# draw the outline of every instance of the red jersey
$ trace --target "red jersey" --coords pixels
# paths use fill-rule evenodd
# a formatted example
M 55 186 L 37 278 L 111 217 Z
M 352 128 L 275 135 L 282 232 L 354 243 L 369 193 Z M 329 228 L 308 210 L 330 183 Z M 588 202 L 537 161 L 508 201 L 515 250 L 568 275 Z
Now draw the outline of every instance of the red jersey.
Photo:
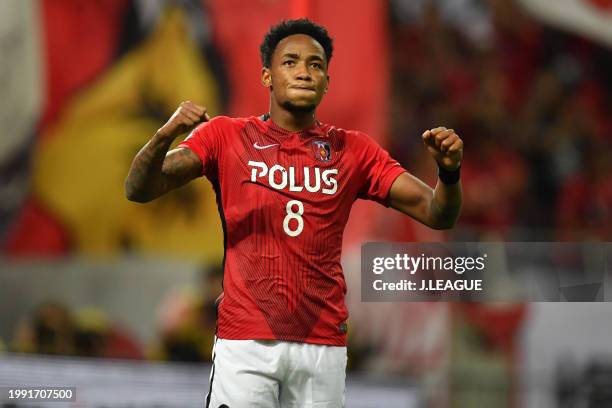
M 225 247 L 223 297 L 219 305 L 217 336 L 226 339 L 264 339 L 294 341 L 330 345 L 345 345 L 347 312 L 345 304 L 346 285 L 340 261 L 343 233 L 353 202 L 358 198 L 375 200 L 385 205 L 391 185 L 404 169 L 364 133 L 345 130 L 317 122 L 311 129 L 295 132 L 284 130 L 272 122 L 258 117 L 234 118 L 219 116 L 197 127 L 179 147 L 190 148 L 202 161 L 203 173 L 211 182 L 215 190 L 224 232 Z

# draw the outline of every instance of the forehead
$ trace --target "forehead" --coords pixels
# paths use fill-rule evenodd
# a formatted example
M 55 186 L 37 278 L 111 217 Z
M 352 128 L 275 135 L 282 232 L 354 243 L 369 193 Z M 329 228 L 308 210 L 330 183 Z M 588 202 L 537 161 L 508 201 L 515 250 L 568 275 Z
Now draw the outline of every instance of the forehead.
M 290 36 L 289 36 L 280 41 L 274 51 L 273 57 L 276 56 L 281 56 L 287 54 L 296 54 L 302 56 L 307 56 L 314 55 L 318 56 L 325 61 L 325 53 L 323 47 L 313 38 L 305 34 L 295 34 Z

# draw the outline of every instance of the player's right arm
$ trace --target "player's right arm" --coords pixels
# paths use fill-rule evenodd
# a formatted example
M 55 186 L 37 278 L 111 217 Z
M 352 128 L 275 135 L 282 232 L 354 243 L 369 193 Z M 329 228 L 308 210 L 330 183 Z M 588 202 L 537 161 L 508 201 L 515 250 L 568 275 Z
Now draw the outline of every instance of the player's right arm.
M 198 124 L 210 119 L 205 108 L 189 101 L 182 103 L 167 122 L 159 129 L 148 143 L 138 152 L 133 161 L 125 182 L 125 190 L 126 196 L 130 201 L 141 202 L 148 202 L 175 188 L 179 187 L 196 178 L 202 174 L 202 163 L 198 156 L 189 149 L 185 148 L 179 148 L 168 151 L 173 141 L 180 135 L 190 130 Z

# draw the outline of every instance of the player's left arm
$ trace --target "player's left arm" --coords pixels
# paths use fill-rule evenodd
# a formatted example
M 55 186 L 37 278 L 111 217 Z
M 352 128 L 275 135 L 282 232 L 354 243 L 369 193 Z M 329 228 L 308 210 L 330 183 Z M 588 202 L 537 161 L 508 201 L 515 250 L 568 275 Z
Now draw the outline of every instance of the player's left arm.
M 447 229 L 453 227 L 460 213 L 462 200 L 461 182 L 459 178 L 459 171 L 463 155 L 463 142 L 454 130 L 443 127 L 439 127 L 434 129 L 425 131 L 422 136 L 423 142 L 428 152 L 436 161 L 440 169 L 439 176 L 435 189 L 431 189 L 428 185 L 409 173 L 403 173 L 393 183 L 389 193 L 390 206 L 399 211 L 434 229 Z

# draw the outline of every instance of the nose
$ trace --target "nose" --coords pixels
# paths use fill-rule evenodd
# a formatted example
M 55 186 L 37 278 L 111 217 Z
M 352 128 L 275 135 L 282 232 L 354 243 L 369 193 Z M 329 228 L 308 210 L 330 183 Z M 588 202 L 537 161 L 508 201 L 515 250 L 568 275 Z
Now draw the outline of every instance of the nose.
M 312 77 L 306 63 L 301 63 L 297 65 L 296 75 L 296 79 L 308 81 L 312 80 Z

